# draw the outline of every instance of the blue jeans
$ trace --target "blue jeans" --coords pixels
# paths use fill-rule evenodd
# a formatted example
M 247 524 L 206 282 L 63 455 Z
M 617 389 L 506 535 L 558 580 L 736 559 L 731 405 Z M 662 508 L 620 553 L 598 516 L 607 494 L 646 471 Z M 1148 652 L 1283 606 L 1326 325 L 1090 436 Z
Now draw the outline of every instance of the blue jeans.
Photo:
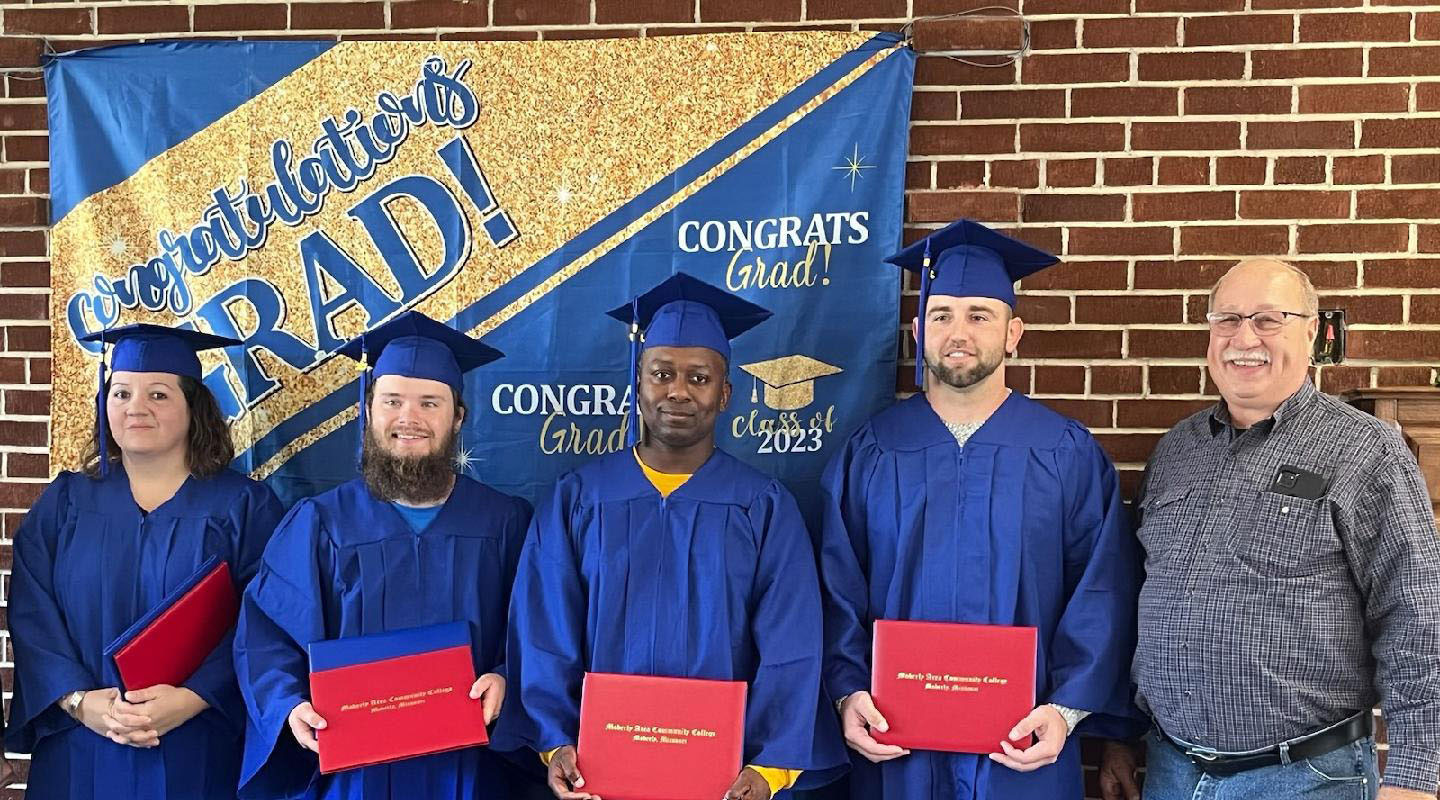
M 1286 800 L 1293 798 L 1312 800 L 1373 800 L 1379 788 L 1378 765 L 1374 740 L 1368 737 L 1313 758 L 1280 765 L 1259 768 L 1228 776 L 1213 776 L 1204 774 L 1180 751 L 1153 732 L 1147 735 L 1146 777 L 1143 794 L 1145 800 Z

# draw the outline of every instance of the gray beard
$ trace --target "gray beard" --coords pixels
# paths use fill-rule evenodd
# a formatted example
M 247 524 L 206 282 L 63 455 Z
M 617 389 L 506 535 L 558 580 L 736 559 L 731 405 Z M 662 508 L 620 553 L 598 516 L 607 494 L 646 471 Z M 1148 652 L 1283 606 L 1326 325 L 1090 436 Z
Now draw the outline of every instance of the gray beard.
M 432 503 L 445 499 L 451 489 L 456 472 L 454 465 L 459 445 L 459 436 L 453 431 L 447 434 L 438 452 L 430 455 L 414 457 L 396 456 L 386 450 L 371 427 L 367 426 L 362 445 L 361 471 L 368 487 L 375 496 L 386 501 L 404 501 L 412 503 Z

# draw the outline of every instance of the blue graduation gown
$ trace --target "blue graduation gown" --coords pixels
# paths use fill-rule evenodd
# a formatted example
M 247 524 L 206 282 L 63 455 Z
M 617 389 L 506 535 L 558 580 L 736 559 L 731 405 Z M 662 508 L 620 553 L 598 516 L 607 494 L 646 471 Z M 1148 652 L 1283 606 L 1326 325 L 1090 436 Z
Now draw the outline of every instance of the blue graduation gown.
M 825 591 L 826 687 L 834 697 L 870 688 L 871 629 L 875 619 L 922 620 L 1033 626 L 1038 628 L 1037 700 L 1094 712 L 1075 733 L 1138 734 L 1128 673 L 1134 647 L 1139 568 L 1138 551 L 1112 464 L 1084 427 L 1014 392 L 962 448 L 920 393 L 878 414 L 862 426 L 826 469 L 821 569 Z M 877 766 L 852 753 L 852 797 L 915 800 L 1081 800 L 1083 793 L 1078 738 L 1071 736 L 1056 764 L 1028 773 L 1016 772 L 980 756 L 917 751 Z
M 79 473 L 61 472 L 30 511 L 15 536 L 9 615 L 15 662 L 14 694 L 5 736 L 7 750 L 32 753 L 27 797 L 37 800 L 53 798 L 234 798 L 245 712 L 238 690 L 227 638 L 184 685 L 209 703 L 210 708 L 160 738 L 157 748 L 142 749 L 116 744 L 80 725 L 55 704 L 71 691 L 117 687 L 120 682 L 112 660 L 102 655 L 108 645 L 214 555 L 229 560 L 238 593 L 253 574 L 264 546 L 284 510 L 270 488 L 230 470 L 205 480 L 191 476 L 170 500 L 144 515 L 133 499 L 125 469 L 116 463 L 107 478 L 93 479 Z
M 308 644 L 312 642 L 461 620 L 471 625 L 476 674 L 506 672 L 503 663 L 507 603 L 516 560 L 531 513 L 530 504 L 458 475 L 453 491 L 432 523 L 417 534 L 391 504 L 376 498 L 358 477 L 316 497 L 300 501 L 279 525 L 256 576 L 244 595 L 235 642 L 236 669 L 249 716 L 239 794 L 246 798 L 316 797 L 327 798 L 507 798 L 508 772 L 489 748 L 471 748 L 320 776 L 316 756 L 296 743 L 286 720 L 292 708 L 309 698 Z M 514 713 L 513 689 L 509 689 L 502 716 Z
M 577 741 L 582 679 L 586 671 L 745 681 L 749 684 L 744 753 L 745 764 L 809 770 L 800 780 L 816 781 L 846 762 L 833 713 L 820 697 L 821 615 L 813 546 L 792 496 L 780 484 L 718 449 L 686 483 L 664 499 L 644 475 L 630 450 L 603 456 L 562 477 L 531 525 L 521 558 L 512 601 L 508 657 L 513 690 L 518 691 L 525 718 L 502 720 L 501 730 L 540 752 Z

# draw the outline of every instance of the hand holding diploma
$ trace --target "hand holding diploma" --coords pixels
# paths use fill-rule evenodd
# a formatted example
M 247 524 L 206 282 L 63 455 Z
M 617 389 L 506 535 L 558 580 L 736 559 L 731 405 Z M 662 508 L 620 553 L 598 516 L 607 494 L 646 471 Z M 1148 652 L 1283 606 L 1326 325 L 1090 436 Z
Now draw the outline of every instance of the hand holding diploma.
M 288 716 L 288 722 L 290 729 L 296 740 L 301 746 L 318 754 L 319 748 L 316 731 L 324 729 L 327 724 L 324 718 L 317 713 L 308 700 L 297 705 Z
M 1017 771 L 1028 772 L 1056 762 L 1070 730 L 1064 718 L 1056 709 L 1048 705 L 1041 705 L 1033 710 L 1012 729 L 1008 735 L 1011 740 L 1020 740 L 1033 734 L 1037 740 L 1030 748 L 1020 749 L 1006 741 L 999 742 L 1003 753 L 992 753 L 988 756 L 994 761 Z
M 840 711 L 842 731 L 848 745 L 871 761 L 877 763 L 908 755 L 910 751 L 898 746 L 878 743 L 869 733 L 872 728 L 883 732 L 888 730 L 888 723 L 876 708 L 870 693 L 865 691 L 856 691 L 845 698 Z
M 506 682 L 505 678 L 496 673 L 486 673 L 475 680 L 471 687 L 469 695 L 471 699 L 480 700 L 482 703 L 485 725 L 491 724 L 499 714 L 504 701 L 506 690 Z
M 113 700 L 109 716 L 125 724 L 135 723 L 143 729 L 145 736 L 137 739 L 133 733 L 125 743 L 140 746 L 156 746 L 160 738 L 210 707 L 208 703 L 191 689 L 164 684 L 159 684 L 144 689 L 129 691 Z
M 117 687 L 89 691 L 85 693 L 75 715 L 78 721 L 93 732 L 119 744 L 138 747 L 150 747 L 155 745 L 151 741 L 149 720 L 116 713 L 113 707 L 120 694 Z

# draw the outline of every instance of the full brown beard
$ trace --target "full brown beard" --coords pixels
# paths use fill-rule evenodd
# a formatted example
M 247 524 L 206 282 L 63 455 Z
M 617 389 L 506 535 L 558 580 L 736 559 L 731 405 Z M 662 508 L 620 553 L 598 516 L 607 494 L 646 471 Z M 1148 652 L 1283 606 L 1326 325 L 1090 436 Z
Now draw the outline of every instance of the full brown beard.
M 453 430 L 448 433 L 437 451 L 428 455 L 409 457 L 395 455 L 386 450 L 373 428 L 367 426 L 362 447 L 361 473 L 374 496 L 386 501 L 403 501 L 411 503 L 432 503 L 445 499 L 452 488 L 455 471 L 454 463 L 458 451 L 459 437 Z
M 1003 352 L 988 353 L 977 353 L 977 362 L 973 367 L 952 369 L 943 365 L 938 357 L 932 360 L 928 353 L 925 358 L 927 368 L 939 381 L 957 389 L 964 389 L 974 385 L 993 374 L 1003 361 Z

